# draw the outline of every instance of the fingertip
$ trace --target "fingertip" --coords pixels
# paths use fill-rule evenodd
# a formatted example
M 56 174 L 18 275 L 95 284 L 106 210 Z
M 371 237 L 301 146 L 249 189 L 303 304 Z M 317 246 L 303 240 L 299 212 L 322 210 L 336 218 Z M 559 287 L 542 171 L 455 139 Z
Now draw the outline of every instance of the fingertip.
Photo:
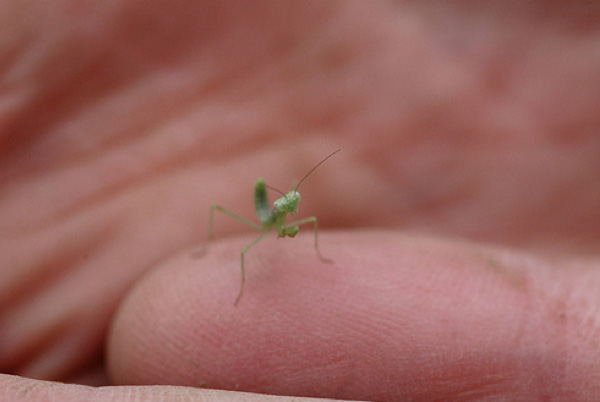
M 109 365 L 114 382 L 132 384 L 174 384 L 290 395 L 356 399 L 395 399 L 419 396 L 434 398 L 449 394 L 457 398 L 481 387 L 481 381 L 507 378 L 482 393 L 518 392 L 522 395 L 535 395 L 544 387 L 560 394 L 560 384 L 552 383 L 567 353 L 558 332 L 561 324 L 547 316 L 547 307 L 534 290 L 556 283 L 555 271 L 542 266 L 539 261 L 483 248 L 473 244 L 412 237 L 393 232 L 353 232 L 324 233 L 322 247 L 335 262 L 326 265 L 315 256 L 310 236 L 298 237 L 294 241 L 268 240 L 248 254 L 244 294 L 235 307 L 240 281 L 239 251 L 252 239 L 238 238 L 218 242 L 202 260 L 193 260 L 187 252 L 173 258 L 142 281 L 125 302 L 116 319 L 109 344 Z M 526 385 L 538 373 L 549 382 L 536 388 Z
M 186 385 L 196 385 L 207 382 L 212 386 L 225 389 L 238 389 L 248 369 L 256 364 L 255 353 L 266 352 L 264 344 L 248 354 L 224 359 L 218 356 L 224 350 L 235 351 L 267 331 L 273 330 L 273 318 L 278 317 L 283 322 L 294 319 L 293 311 L 308 310 L 325 297 L 334 298 L 335 294 L 320 293 L 321 287 L 334 283 L 345 262 L 342 254 L 335 253 L 336 236 L 322 235 L 323 244 L 327 243 L 329 255 L 334 257 L 326 264 L 315 255 L 311 236 L 300 236 L 288 242 L 272 239 L 246 254 L 246 281 L 241 290 L 240 251 L 253 239 L 246 237 L 217 241 L 201 259 L 194 258 L 194 252 L 183 252 L 164 262 L 138 284 L 124 301 L 114 320 L 108 342 L 108 368 L 114 382 L 121 384 L 147 384 L 162 383 Z M 210 376 L 203 375 L 207 362 L 220 360 L 219 368 L 212 368 Z M 318 291 L 311 283 L 319 283 Z

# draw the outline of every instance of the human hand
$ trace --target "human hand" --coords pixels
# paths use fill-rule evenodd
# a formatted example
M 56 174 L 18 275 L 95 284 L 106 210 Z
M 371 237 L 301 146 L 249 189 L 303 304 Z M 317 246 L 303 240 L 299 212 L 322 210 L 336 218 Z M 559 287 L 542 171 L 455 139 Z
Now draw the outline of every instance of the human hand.
M 277 394 L 362 399 L 468 400 L 488 397 L 529 400 L 546 394 L 572 401 L 598 394 L 598 241 L 600 237 L 597 98 L 598 62 L 589 14 L 564 7 L 535 14 L 535 9 L 444 8 L 386 3 L 356 3 L 172 4 L 123 2 L 86 6 L 63 3 L 21 9 L 18 3 L 4 5 L 3 100 L 0 135 L 0 220 L 2 227 L 0 286 L 0 371 L 25 377 L 102 385 L 109 384 L 101 353 L 113 314 L 120 305 L 107 352 L 111 380 L 117 384 L 178 384 Z M 202 259 L 190 259 L 190 250 L 205 236 L 208 205 L 217 202 L 252 218 L 251 186 L 260 174 L 276 187 L 285 187 L 323 155 L 340 146 L 344 151 L 304 184 L 299 214 L 319 216 L 323 253 L 336 262 L 325 266 L 315 257 L 306 228 L 297 238 L 259 246 L 249 255 L 247 290 L 237 309 L 232 306 L 239 282 L 239 252 L 251 237 L 223 239 Z M 30 400 L 43 394 L 61 401 L 85 396 L 99 400 L 186 395 L 244 399 L 249 395 L 188 388 L 82 388 L 2 375 L 0 395 L 5 401 Z M 224 218 L 218 220 L 219 237 L 245 230 Z

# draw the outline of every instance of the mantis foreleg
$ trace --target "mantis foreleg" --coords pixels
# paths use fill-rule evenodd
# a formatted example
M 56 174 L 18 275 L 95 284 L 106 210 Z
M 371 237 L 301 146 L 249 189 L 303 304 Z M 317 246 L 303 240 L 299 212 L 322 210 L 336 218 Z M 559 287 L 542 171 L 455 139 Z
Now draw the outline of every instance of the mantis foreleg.
M 290 223 L 285 226 L 291 227 L 289 226 L 297 226 L 308 223 L 314 223 L 314 246 L 317 255 L 320 260 L 324 262 L 329 263 L 334 262 L 329 259 L 322 256 L 319 248 L 318 241 L 318 227 L 317 218 L 314 216 L 303 219 Z

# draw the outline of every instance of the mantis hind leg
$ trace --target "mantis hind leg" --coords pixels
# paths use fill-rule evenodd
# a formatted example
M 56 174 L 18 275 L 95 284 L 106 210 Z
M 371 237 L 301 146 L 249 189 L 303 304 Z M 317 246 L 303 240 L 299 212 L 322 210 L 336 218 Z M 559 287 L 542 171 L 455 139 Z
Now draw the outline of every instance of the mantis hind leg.
M 302 225 L 308 223 L 314 223 L 314 247 L 318 258 L 323 262 L 332 264 L 333 260 L 323 257 L 320 251 L 318 240 L 318 228 L 317 217 L 314 216 L 293 222 L 285 226 L 297 226 Z
M 271 230 L 269 228 L 257 238 L 243 249 L 241 253 L 241 280 L 240 289 L 233 306 L 237 306 L 238 303 L 242 296 L 243 291 L 245 282 L 245 266 L 244 261 L 245 253 L 253 246 L 260 241 L 269 234 Z

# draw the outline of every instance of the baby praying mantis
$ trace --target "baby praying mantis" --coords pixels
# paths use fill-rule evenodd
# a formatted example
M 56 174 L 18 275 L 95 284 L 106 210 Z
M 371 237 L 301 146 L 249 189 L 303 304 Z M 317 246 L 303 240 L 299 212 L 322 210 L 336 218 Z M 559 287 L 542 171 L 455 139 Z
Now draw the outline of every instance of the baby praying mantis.
M 261 232 L 261 235 L 245 247 L 241 253 L 241 282 L 239 291 L 234 303 L 236 307 L 243 293 L 245 278 L 245 269 L 244 258 L 247 251 L 264 238 L 275 228 L 279 237 L 295 237 L 299 231 L 299 226 L 308 223 L 313 223 L 314 229 L 314 247 L 318 258 L 323 262 L 333 262 L 321 255 L 318 242 L 318 229 L 317 218 L 313 216 L 286 224 L 287 213 L 294 214 L 298 211 L 298 204 L 301 198 L 298 189 L 304 180 L 328 159 L 342 149 L 337 149 L 319 162 L 286 194 L 272 187 L 268 186 L 263 178 L 258 178 L 255 183 L 254 194 L 255 209 L 261 224 L 256 224 L 219 205 L 211 205 L 209 217 L 208 236 L 209 243 L 214 240 L 213 221 L 214 211 L 217 210 Z M 282 195 L 274 201 L 272 210 L 270 207 L 266 188 L 276 191 Z

